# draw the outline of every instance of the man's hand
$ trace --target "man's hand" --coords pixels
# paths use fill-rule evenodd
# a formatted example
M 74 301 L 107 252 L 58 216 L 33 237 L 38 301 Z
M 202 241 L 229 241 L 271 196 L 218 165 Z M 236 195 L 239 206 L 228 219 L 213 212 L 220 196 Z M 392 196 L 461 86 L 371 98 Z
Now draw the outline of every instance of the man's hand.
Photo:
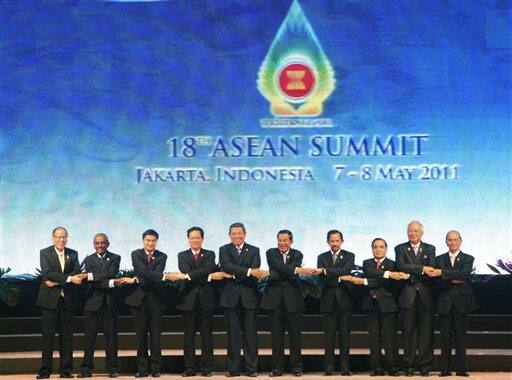
M 45 286 L 46 286 L 51 288 L 55 286 L 60 285 L 56 282 L 50 281 L 51 280 L 47 280 L 44 282 Z
M 440 277 L 442 275 L 442 271 L 439 269 L 434 269 L 426 274 L 430 277 Z
M 403 279 L 401 273 L 399 272 L 389 272 L 389 278 L 390 278 L 394 280 L 398 280 L 398 281 Z
M 224 278 L 230 279 L 234 278 L 234 275 L 223 271 L 224 272 L 220 272 L 222 273 Z
M 351 282 L 352 278 L 352 276 L 350 275 L 343 275 L 338 277 L 338 279 L 341 281 Z
M 78 274 L 70 277 L 70 281 L 74 284 L 79 285 L 81 285 L 84 277 L 83 278 L 83 274 Z M 85 279 L 87 276 L 86 274 Z
M 364 279 L 359 277 L 353 277 L 352 276 L 351 281 L 354 285 L 364 285 Z
M 400 276 L 402 280 L 406 280 L 410 278 L 410 274 L 402 272 L 399 272 Z
M 435 272 L 435 268 L 428 266 L 424 266 L 423 269 L 423 273 L 429 276 L 431 276 L 431 272 L 432 274 L 434 270 Z
M 175 281 L 187 279 L 187 277 L 185 274 L 181 273 L 177 272 L 179 273 L 169 273 L 165 274 L 165 280 L 168 281 Z
M 455 279 L 450 281 L 452 282 L 450 283 L 458 285 L 461 284 L 465 283 L 465 281 L 463 280 L 459 280 Z
M 131 278 L 129 277 L 123 277 L 119 278 L 116 278 L 114 281 L 114 285 L 116 286 L 120 286 L 124 285 L 133 284 L 137 281 L 136 277 Z
M 225 273 L 223 272 L 214 272 L 209 275 L 211 280 L 223 280 L 225 277 Z
M 270 271 L 257 268 L 252 268 L 251 271 L 251 276 L 253 276 L 259 279 L 262 279 L 269 276 L 269 272 Z
M 310 276 L 315 275 L 318 273 L 318 269 L 316 268 L 307 268 L 297 267 L 295 270 L 295 274 L 297 274 L 305 276 Z

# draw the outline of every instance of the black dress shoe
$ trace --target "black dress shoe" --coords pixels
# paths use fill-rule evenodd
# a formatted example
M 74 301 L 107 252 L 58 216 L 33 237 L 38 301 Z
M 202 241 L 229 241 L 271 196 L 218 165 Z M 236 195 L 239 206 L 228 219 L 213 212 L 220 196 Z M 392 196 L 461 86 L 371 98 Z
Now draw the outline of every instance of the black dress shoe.
M 204 371 L 200 374 L 204 377 L 212 377 L 212 372 L 210 371 Z
M 248 377 L 257 377 L 258 375 L 256 371 L 249 371 L 247 374 Z
M 120 375 L 119 374 L 116 370 L 112 370 L 114 371 L 109 371 L 108 373 L 108 377 L 111 378 L 116 378 Z
M 452 375 L 452 373 L 448 371 L 441 371 L 439 375 L 439 377 L 447 377 Z
M 228 377 L 236 377 L 240 376 L 240 373 L 238 372 L 232 372 L 230 371 L 226 373 L 225 376 Z
M 157 378 L 161 376 L 160 372 L 158 371 L 153 371 L 151 374 L 151 376 Z
M 388 373 L 389 377 L 390 376 L 396 377 L 400 375 L 398 370 L 389 370 Z
M 138 371 L 135 375 L 136 378 L 148 377 L 149 376 L 147 372 L 142 371 Z
M 414 375 L 414 371 L 413 368 L 408 368 L 404 370 L 405 376 L 412 376 Z
M 278 377 L 282 376 L 282 372 L 279 370 L 272 370 L 269 374 L 270 377 Z
M 93 375 L 89 372 L 84 371 L 80 371 L 77 377 L 80 378 L 88 378 L 92 376 Z
M 325 370 L 323 374 L 323 376 L 333 376 L 334 374 L 332 370 Z
M 456 372 L 456 376 L 464 377 L 468 377 L 470 376 L 469 373 L 465 372 Z
M 340 373 L 341 376 L 352 376 L 352 373 L 348 370 L 342 370 Z
M 74 377 L 71 373 L 71 372 L 66 371 L 61 373 L 60 374 L 60 378 L 74 378 Z
M 299 369 L 295 370 L 293 370 L 292 373 L 295 377 L 299 377 L 303 376 L 303 371 Z
M 50 378 L 50 373 L 47 371 L 42 371 L 37 374 L 36 379 L 45 379 Z
M 382 369 L 375 369 L 371 371 L 370 376 L 384 376 L 385 374 L 384 370 Z
M 430 371 L 425 369 L 420 371 L 420 375 L 423 377 L 428 377 L 430 375 Z
M 183 377 L 191 377 L 196 376 L 196 372 L 190 369 L 188 369 L 184 371 L 181 375 Z

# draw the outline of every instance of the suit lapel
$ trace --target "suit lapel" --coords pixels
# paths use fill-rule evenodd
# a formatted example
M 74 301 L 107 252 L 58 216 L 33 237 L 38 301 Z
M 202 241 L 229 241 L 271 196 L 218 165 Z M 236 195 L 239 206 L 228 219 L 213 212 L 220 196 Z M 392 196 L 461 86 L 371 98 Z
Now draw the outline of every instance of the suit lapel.
M 62 271 L 62 270 L 58 256 L 54 246 L 52 246 L 49 253 L 49 257 L 54 263 L 54 265 Z

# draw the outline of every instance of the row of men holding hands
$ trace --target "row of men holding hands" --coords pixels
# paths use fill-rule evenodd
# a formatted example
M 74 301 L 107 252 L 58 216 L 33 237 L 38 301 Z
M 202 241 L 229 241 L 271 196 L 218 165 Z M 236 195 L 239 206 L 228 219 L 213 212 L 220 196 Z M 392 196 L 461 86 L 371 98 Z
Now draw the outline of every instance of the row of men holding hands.
M 59 331 L 61 377 L 72 377 L 72 328 L 73 292 L 70 284 L 88 283 L 84 310 L 85 332 L 84 358 L 78 377 L 92 376 L 95 342 L 99 325 L 102 320 L 106 346 L 106 368 L 110 377 L 118 376 L 117 347 L 117 309 L 114 287 L 136 283 L 136 289 L 125 299 L 131 309 L 137 340 L 137 377 L 160 376 L 161 356 L 161 317 L 166 306 L 163 289 L 163 281 L 180 281 L 180 297 L 175 307 L 184 313 L 184 377 L 193 376 L 199 371 L 205 376 L 211 376 L 213 369 L 213 351 L 212 326 L 215 298 L 211 281 L 224 281 L 218 305 L 224 309 L 228 343 L 228 377 L 240 376 L 241 366 L 239 335 L 242 331 L 245 368 L 249 377 L 257 376 L 258 363 L 256 318 L 259 305 L 269 312 L 272 343 L 272 377 L 281 376 L 285 370 L 284 337 L 287 325 L 290 343 L 290 372 L 297 377 L 302 375 L 300 318 L 305 306 L 298 276 L 319 275 L 323 285 L 320 310 L 325 316 L 325 376 L 335 374 L 335 340 L 338 333 L 340 346 L 339 369 L 341 375 L 351 375 L 349 364 L 350 320 L 353 308 L 351 290 L 354 285 L 367 287 L 361 308 L 368 313 L 372 375 L 399 375 L 396 314 L 401 309 L 403 322 L 404 370 L 407 375 L 412 375 L 417 364 L 421 375 L 428 376 L 432 368 L 432 321 L 434 312 L 440 313 L 442 330 L 442 375 L 450 375 L 451 335 L 455 331 L 457 375 L 467 375 L 465 355 L 468 315 L 476 306 L 468 281 L 474 258 L 460 251 L 461 237 L 457 231 L 449 231 L 445 239 L 450 252 L 435 258 L 435 247 L 421 241 L 423 226 L 415 220 L 407 226 L 408 242 L 395 246 L 396 262 L 387 258 L 387 243 L 381 237 L 372 241 L 373 258 L 363 261 L 364 278 L 351 276 L 355 255 L 342 249 L 343 235 L 338 229 L 327 232 L 327 240 L 330 250 L 319 255 L 317 268 L 302 268 L 302 252 L 291 248 L 293 236 L 289 230 L 280 230 L 277 235 L 277 248 L 269 249 L 266 254 L 269 270 L 261 269 L 260 249 L 245 242 L 246 232 L 243 223 L 233 223 L 229 229 L 230 242 L 219 249 L 220 272 L 215 263 L 215 253 L 202 248 L 204 232 L 200 227 L 191 227 L 187 232 L 190 248 L 178 254 L 179 273 L 164 273 L 167 255 L 156 248 L 159 235 L 154 229 L 143 232 L 143 248 L 133 251 L 131 256 L 135 277 L 117 277 L 121 257 L 108 251 L 109 242 L 105 233 L 94 236 L 95 253 L 86 257 L 82 265 L 86 273 L 81 273 L 76 251 L 66 248 L 68 234 L 65 228 L 59 227 L 52 232 L 53 246 L 41 250 L 41 267 L 43 279 L 37 302 L 42 311 L 43 342 L 42 365 L 37 378 L 47 378 L 52 373 L 53 336 Z M 195 336 L 198 329 L 201 334 L 201 365 L 196 369 Z M 269 278 L 260 305 L 257 289 L 257 280 Z M 432 279 L 440 278 L 441 290 L 435 307 Z M 404 282 L 396 304 L 394 283 Z

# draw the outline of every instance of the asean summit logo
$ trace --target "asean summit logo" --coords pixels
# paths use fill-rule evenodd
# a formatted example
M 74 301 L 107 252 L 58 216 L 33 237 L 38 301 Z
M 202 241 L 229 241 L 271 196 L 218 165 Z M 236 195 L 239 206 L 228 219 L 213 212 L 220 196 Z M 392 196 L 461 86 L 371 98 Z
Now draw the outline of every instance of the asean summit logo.
M 276 123 L 276 119 L 265 119 L 261 121 L 263 127 L 316 126 L 332 126 L 331 119 L 299 120 L 294 118 L 315 117 L 323 112 L 323 102 L 328 98 L 335 88 L 334 72 L 310 24 L 304 14 L 297 0 L 294 0 L 270 47 L 268 52 L 259 70 L 257 83 L 259 92 L 270 102 L 270 110 L 273 115 L 280 118 L 285 118 L 283 123 Z

